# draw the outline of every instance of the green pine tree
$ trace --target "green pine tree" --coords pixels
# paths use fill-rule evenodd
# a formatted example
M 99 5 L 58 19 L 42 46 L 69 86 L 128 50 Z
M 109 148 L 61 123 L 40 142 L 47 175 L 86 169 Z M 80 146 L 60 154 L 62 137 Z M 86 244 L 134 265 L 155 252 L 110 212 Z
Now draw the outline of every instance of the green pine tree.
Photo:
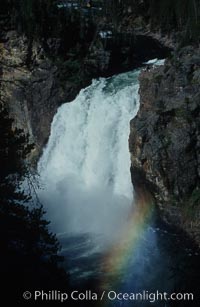
M 53 287 L 66 286 L 66 277 L 64 271 L 58 268 L 59 260 L 58 254 L 59 246 L 57 239 L 48 229 L 48 223 L 44 217 L 44 211 L 41 204 L 34 204 L 32 198 L 23 191 L 21 183 L 25 178 L 30 177 L 29 170 L 26 162 L 26 158 L 33 146 L 28 143 L 28 137 L 24 135 L 23 131 L 13 127 L 13 122 L 9 117 L 7 112 L 0 103 L 0 129 L 1 133 L 0 144 L 0 224 L 0 268 L 1 280 L 4 280 L 5 292 L 14 291 L 12 298 L 15 300 L 20 299 L 23 292 L 27 289 L 37 289 L 40 287 L 48 289 Z

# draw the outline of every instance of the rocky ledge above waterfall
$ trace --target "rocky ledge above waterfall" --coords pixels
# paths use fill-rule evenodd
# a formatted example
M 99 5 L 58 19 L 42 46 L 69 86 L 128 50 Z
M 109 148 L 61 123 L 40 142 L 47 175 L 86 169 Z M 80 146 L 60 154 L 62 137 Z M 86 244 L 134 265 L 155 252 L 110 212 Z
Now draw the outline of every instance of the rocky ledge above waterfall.
M 200 173 L 200 118 L 199 114 L 200 108 L 200 93 L 199 89 L 200 79 L 200 50 L 190 46 L 182 49 L 162 66 L 148 70 L 143 70 L 140 76 L 140 99 L 141 105 L 138 114 L 131 122 L 131 129 L 129 141 L 131 156 L 131 164 L 132 180 L 135 187 L 139 189 L 144 188 L 150 190 L 154 197 L 158 206 L 161 216 L 168 222 L 176 225 L 187 231 L 199 244 L 200 242 L 200 225 L 199 221 L 200 197 L 199 179 Z

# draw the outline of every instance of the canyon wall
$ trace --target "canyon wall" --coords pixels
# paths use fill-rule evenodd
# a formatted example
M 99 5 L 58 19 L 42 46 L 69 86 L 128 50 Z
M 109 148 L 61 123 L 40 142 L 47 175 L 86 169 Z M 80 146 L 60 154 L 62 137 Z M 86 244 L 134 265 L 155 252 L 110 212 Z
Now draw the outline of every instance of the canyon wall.
M 168 222 L 178 226 L 187 231 L 196 241 L 200 242 L 200 229 L 199 224 L 200 210 L 200 191 L 199 187 L 200 165 L 200 93 L 199 89 L 200 81 L 200 49 L 189 46 L 181 49 L 176 54 L 166 61 L 164 66 L 159 67 L 142 71 L 140 78 L 140 109 L 138 115 L 131 121 L 130 128 L 131 129 L 129 141 L 131 156 L 131 170 L 133 183 L 136 190 L 144 188 L 150 191 L 159 207 L 160 215 Z

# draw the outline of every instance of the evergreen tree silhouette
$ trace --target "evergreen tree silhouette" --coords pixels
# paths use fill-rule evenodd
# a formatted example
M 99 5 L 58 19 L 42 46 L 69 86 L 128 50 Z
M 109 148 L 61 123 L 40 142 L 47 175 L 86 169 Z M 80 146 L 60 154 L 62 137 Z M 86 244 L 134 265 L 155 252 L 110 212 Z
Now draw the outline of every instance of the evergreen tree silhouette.
M 60 259 L 58 255 L 59 244 L 55 236 L 48 229 L 48 223 L 44 217 L 44 211 L 42 205 L 33 201 L 31 195 L 28 195 L 22 188 L 22 181 L 30 175 L 26 160 L 27 156 L 33 147 L 28 141 L 28 137 L 19 129 L 13 128 L 13 121 L 9 118 L 8 113 L 0 103 L 0 129 L 1 133 L 0 144 L 0 236 L 0 275 L 3 282 L 3 296 L 11 292 L 13 296 L 8 296 L 15 301 L 22 298 L 22 293 L 26 290 L 35 290 L 39 288 L 48 289 L 63 287 L 67 287 L 66 276 L 65 272 L 58 266 Z

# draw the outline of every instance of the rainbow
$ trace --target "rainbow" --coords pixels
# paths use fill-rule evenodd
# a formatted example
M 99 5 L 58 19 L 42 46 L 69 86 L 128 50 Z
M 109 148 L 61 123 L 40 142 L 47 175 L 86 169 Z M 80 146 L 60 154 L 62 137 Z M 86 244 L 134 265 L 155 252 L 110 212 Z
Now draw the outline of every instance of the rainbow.
M 103 268 L 104 276 L 100 283 L 100 290 L 109 290 L 117 288 L 118 284 L 121 280 L 122 274 L 126 274 L 130 261 L 134 256 L 141 243 L 141 238 L 147 229 L 149 225 L 153 215 L 154 209 L 154 203 L 151 197 L 148 192 L 144 192 L 139 193 L 138 199 L 130 216 L 128 222 L 119 238 L 118 243 L 113 246 L 107 253 L 104 258 L 103 263 Z

